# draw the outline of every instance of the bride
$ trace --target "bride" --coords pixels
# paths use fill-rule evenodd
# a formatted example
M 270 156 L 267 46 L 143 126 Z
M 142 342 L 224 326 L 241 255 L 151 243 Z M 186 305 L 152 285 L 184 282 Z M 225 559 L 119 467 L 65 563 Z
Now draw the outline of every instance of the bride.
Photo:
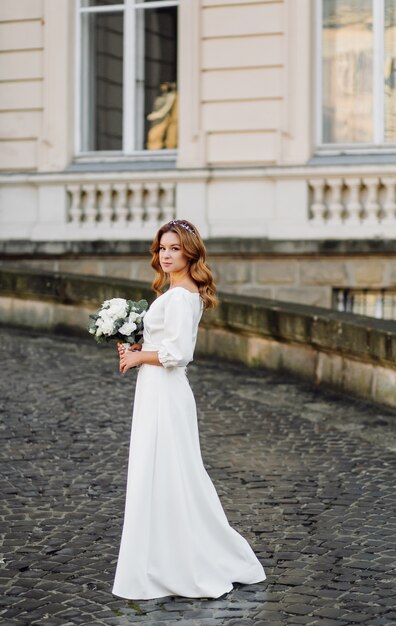
M 247 541 L 229 524 L 214 486 L 204 467 L 201 455 L 195 399 L 186 375 L 186 366 L 193 360 L 198 328 L 203 310 L 216 307 L 217 301 L 212 274 L 206 262 L 205 246 L 196 228 L 188 220 L 173 220 L 159 228 L 150 250 L 152 256 L 151 265 L 157 273 L 152 285 L 158 296 L 150 306 L 144 318 L 143 346 L 135 343 L 127 352 L 119 345 L 120 370 L 123 374 L 130 368 L 139 366 L 133 408 L 124 521 L 112 594 L 129 599 L 149 599 L 175 595 L 179 596 L 217 598 L 231 590 L 234 582 L 250 584 L 266 580 L 265 571 Z M 162 292 L 169 276 L 170 287 Z

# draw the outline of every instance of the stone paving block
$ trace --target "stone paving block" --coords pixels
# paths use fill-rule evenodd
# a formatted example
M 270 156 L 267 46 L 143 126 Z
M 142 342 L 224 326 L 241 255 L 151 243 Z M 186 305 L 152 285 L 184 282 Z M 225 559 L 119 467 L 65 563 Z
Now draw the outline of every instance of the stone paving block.
M 2 415 L 0 480 L 3 495 L 0 512 L 5 528 L 0 576 L 4 592 L 0 606 L 0 623 L 5 626 L 128 626 L 132 624 L 198 626 L 350 626 L 360 623 L 370 626 L 389 626 L 396 622 L 393 608 L 395 581 L 395 520 L 390 513 L 395 504 L 394 483 L 395 464 L 396 412 L 265 370 L 197 358 L 189 367 L 189 378 L 197 403 L 203 457 L 231 524 L 247 538 L 266 568 L 268 579 L 259 585 L 238 585 L 221 599 L 166 598 L 131 602 L 111 595 L 122 524 L 135 372 L 122 379 L 117 372 L 116 348 L 98 348 L 93 342 L 0 328 L 0 411 Z

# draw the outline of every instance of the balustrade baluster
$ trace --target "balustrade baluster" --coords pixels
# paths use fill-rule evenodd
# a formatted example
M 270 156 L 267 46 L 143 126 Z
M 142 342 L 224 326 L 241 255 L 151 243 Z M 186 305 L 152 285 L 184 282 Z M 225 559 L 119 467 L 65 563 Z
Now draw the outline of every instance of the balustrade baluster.
M 386 189 L 386 195 L 384 203 L 382 209 L 384 215 L 384 219 L 389 219 L 394 220 L 396 216 L 396 179 L 389 177 L 382 177 L 381 180 Z
M 331 198 L 329 204 L 329 219 L 337 218 L 339 221 L 343 221 L 344 215 L 344 206 L 342 202 L 342 198 L 343 180 L 340 178 L 332 178 L 327 180 L 327 183 L 331 190 Z
M 96 225 L 97 217 L 97 191 L 95 185 L 84 185 L 83 190 L 86 195 L 84 213 L 84 223 L 88 226 Z
M 326 207 L 324 201 L 324 193 L 325 181 L 322 179 L 313 179 L 308 182 L 313 191 L 313 201 L 310 208 L 312 215 L 312 220 L 317 223 L 325 218 Z
M 159 185 L 156 183 L 149 183 L 144 186 L 147 192 L 147 200 L 146 213 L 147 217 L 146 224 L 148 227 L 152 227 L 156 228 L 158 226 L 159 222 L 160 209 L 159 204 Z
M 366 203 L 364 208 L 365 210 L 365 222 L 371 222 L 377 224 L 379 220 L 379 216 L 380 206 L 378 199 L 379 185 L 379 178 L 376 177 L 372 178 L 365 177 L 364 182 L 367 187 L 368 193 Z
M 134 225 L 141 227 L 143 223 L 144 215 L 144 186 L 141 184 L 131 184 L 130 188 L 132 192 L 131 213 L 131 218 Z
M 165 183 L 161 184 L 161 190 L 163 191 L 162 206 L 162 218 L 165 223 L 175 218 L 175 183 L 171 182 L 172 183 Z
M 71 201 L 70 208 L 68 214 L 68 222 L 74 225 L 81 223 L 82 219 L 81 193 L 81 185 L 70 185 L 66 188 L 70 196 Z
M 110 184 L 103 184 L 98 186 L 98 190 L 101 194 L 101 204 L 99 208 L 99 213 L 100 223 L 106 226 L 110 226 L 112 222 L 113 213 L 112 204 L 112 189 Z
M 128 185 L 123 183 L 124 184 L 114 184 L 114 190 L 116 191 L 115 214 L 115 218 L 117 226 L 126 226 L 128 222 L 129 213 L 128 204 Z
M 355 222 L 359 222 L 361 218 L 362 204 L 360 200 L 361 194 L 361 188 L 362 184 L 360 178 L 348 178 L 346 181 L 347 186 L 349 187 L 350 193 L 349 199 L 346 204 L 347 216 L 349 220 Z

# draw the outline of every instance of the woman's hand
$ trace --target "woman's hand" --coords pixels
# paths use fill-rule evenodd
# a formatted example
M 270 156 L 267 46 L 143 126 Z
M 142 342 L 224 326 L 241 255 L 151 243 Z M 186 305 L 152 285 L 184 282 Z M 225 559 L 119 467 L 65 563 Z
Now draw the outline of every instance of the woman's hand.
M 140 357 L 138 353 L 142 348 L 142 344 L 138 344 L 140 343 L 130 345 L 128 350 L 125 352 L 124 346 L 120 343 L 117 345 L 120 359 L 120 364 L 119 369 L 121 373 L 125 373 L 131 368 L 140 365 Z

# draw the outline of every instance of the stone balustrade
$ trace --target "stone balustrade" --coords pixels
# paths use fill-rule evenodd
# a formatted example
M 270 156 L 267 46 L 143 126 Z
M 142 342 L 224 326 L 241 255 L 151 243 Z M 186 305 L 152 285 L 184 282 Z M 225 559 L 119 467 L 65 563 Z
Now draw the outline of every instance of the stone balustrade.
M 349 176 L 339 176 L 315 177 L 309 179 L 309 218 L 313 224 L 320 226 L 331 221 L 341 225 L 358 227 L 362 223 L 374 225 L 388 223 L 394 228 L 396 221 L 396 176 Z
M 66 185 L 67 203 L 66 228 L 73 231 L 81 229 L 81 234 L 87 229 L 103 234 L 107 234 L 108 239 L 115 234 L 111 230 L 124 229 L 130 229 L 134 231 L 159 228 L 162 223 L 175 218 L 175 182 L 156 182 L 121 182 L 83 183 Z
M 316 166 L 229 168 L 168 169 L 119 171 L 66 171 L 54 174 L 32 173 L 0 175 L 0 240 L 39 241 L 117 241 L 151 239 L 161 224 L 174 218 L 186 218 L 196 224 L 204 238 L 264 238 L 271 241 L 288 240 L 305 240 L 396 239 L 396 164 L 372 165 L 352 166 Z
M 209 356 L 277 370 L 285 370 L 319 384 L 326 384 L 390 406 L 396 407 L 396 322 L 375 319 L 321 308 L 255 297 L 220 293 L 220 307 L 204 313 L 198 334 L 197 355 Z M 96 309 L 103 300 L 113 297 L 145 298 L 150 302 L 155 298 L 149 283 L 104 277 L 84 276 L 22 268 L 0 267 L 0 323 L 55 332 L 72 333 L 88 338 L 87 327 L 89 313 Z

